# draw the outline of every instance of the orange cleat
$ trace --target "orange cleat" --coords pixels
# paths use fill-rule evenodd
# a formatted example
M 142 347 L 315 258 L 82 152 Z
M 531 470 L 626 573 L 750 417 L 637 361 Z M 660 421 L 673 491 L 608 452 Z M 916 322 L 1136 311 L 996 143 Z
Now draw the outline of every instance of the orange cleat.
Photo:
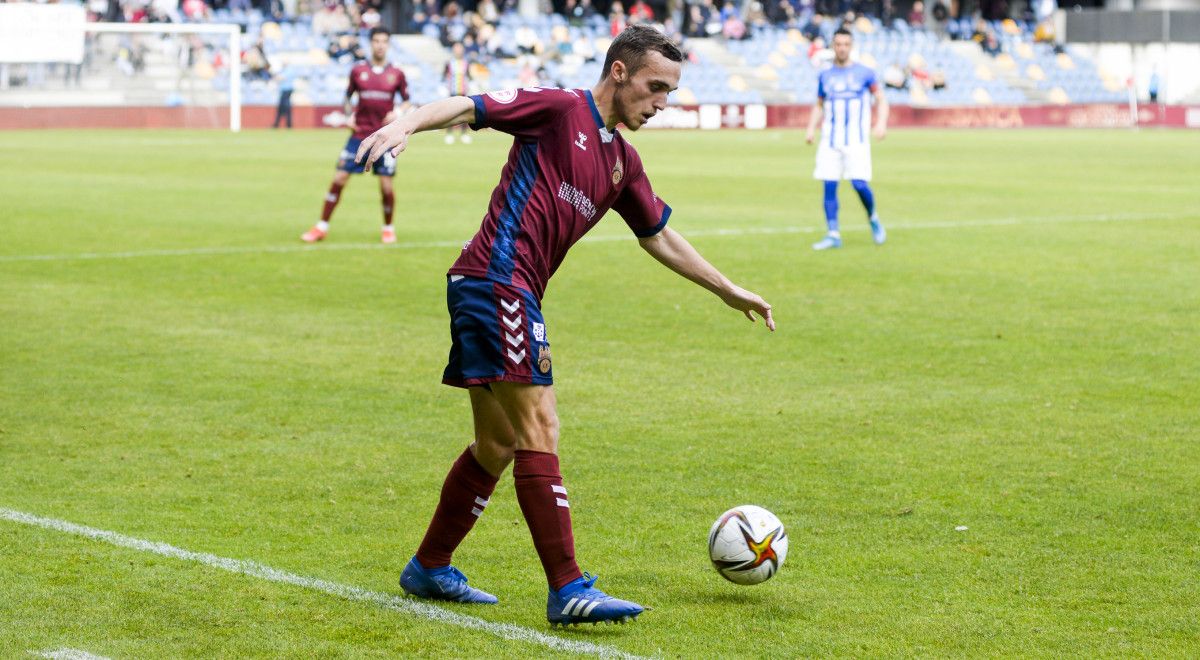
M 322 230 L 317 227 L 314 227 L 303 234 L 301 238 L 304 242 L 311 243 L 315 243 L 321 241 L 327 236 L 327 232 Z
M 381 239 L 384 244 L 394 244 L 396 241 L 395 229 L 390 226 L 385 226 L 382 230 Z

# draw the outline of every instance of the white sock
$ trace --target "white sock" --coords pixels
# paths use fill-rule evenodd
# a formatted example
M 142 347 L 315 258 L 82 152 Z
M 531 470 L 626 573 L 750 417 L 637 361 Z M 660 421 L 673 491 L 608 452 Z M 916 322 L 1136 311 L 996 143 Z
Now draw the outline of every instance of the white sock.
M 316 228 L 323 232 L 329 232 L 329 222 L 322 220 L 317 222 Z
M 383 231 L 393 231 L 393 226 L 391 225 L 385 225 L 387 224 L 383 225 Z
M 840 231 L 829 231 L 828 233 L 827 231 L 827 236 L 840 239 Z

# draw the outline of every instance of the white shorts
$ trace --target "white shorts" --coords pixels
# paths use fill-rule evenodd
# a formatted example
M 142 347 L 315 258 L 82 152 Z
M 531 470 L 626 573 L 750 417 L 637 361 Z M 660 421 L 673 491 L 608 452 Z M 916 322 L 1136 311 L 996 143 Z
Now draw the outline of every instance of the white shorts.
M 816 156 L 816 164 L 813 175 L 814 180 L 835 181 L 841 179 L 853 179 L 870 181 L 872 177 L 871 155 L 869 143 L 857 145 L 831 147 L 824 141 L 819 144 Z

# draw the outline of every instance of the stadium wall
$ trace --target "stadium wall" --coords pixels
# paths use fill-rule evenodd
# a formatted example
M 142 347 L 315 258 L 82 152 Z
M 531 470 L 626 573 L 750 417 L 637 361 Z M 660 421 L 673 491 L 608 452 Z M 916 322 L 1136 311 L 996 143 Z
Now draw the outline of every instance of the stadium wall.
M 982 128 L 1063 127 L 1086 128 L 1118 128 L 1131 126 L 1129 107 L 1120 103 L 1057 106 L 992 106 L 945 108 L 919 108 L 907 106 L 892 106 L 889 127 Z M 0 129 L 79 128 L 228 128 L 228 108 L 196 107 L 76 107 L 13 108 L 0 107 Z M 704 106 L 671 106 L 652 120 L 648 127 L 694 129 L 748 128 L 802 128 L 807 125 L 810 109 L 807 105 L 708 105 Z M 1147 127 L 1200 128 L 1200 105 L 1143 105 L 1138 108 L 1139 125 Z M 341 110 L 332 106 L 299 106 L 292 109 L 296 128 L 316 128 L 324 126 L 323 116 Z M 270 128 L 276 108 L 265 106 L 244 106 L 242 119 L 244 128 Z

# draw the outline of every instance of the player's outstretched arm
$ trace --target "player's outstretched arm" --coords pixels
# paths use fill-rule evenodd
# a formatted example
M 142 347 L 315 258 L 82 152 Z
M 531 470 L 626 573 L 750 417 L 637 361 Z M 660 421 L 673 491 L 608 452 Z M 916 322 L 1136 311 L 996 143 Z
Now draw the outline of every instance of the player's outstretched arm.
M 872 132 L 874 138 L 878 140 L 884 139 L 886 135 L 889 115 L 889 105 L 882 87 L 877 87 L 874 92 L 876 103 L 876 122 Z
M 812 144 L 815 138 L 815 132 L 817 127 L 823 119 L 824 109 L 824 103 L 822 99 L 818 99 L 811 109 L 809 121 L 806 132 L 806 144 Z
M 431 103 L 384 126 L 363 140 L 356 154 L 356 162 L 372 164 L 390 150 L 394 157 L 405 150 L 408 138 L 411 134 L 424 131 L 448 128 L 463 123 L 473 123 L 475 119 L 475 108 L 474 101 L 465 96 L 456 96 Z
M 701 256 L 685 238 L 667 226 L 655 236 L 639 239 L 641 246 L 657 260 L 675 272 L 712 292 L 722 299 L 727 305 L 744 313 L 747 318 L 754 322 L 756 313 L 762 316 L 769 330 L 774 331 L 775 327 L 770 305 L 761 297 L 734 284 Z

